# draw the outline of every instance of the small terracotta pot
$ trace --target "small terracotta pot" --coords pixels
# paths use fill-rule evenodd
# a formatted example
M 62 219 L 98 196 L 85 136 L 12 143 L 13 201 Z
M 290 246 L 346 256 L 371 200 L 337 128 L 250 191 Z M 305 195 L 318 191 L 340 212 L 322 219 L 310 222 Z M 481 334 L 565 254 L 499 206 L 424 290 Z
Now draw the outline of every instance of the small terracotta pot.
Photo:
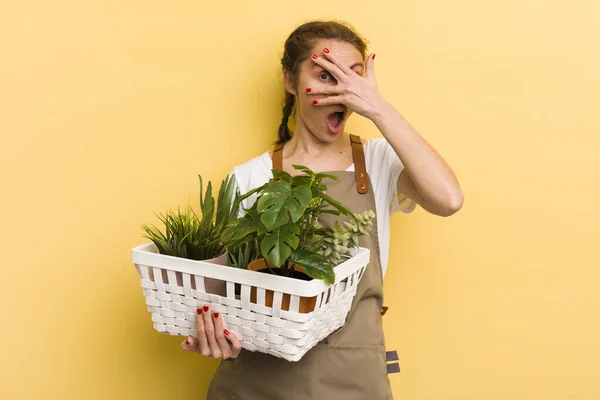
M 315 309 L 317 297 L 300 297 L 299 308 L 298 313 L 307 313 L 311 312 Z M 272 273 L 268 268 L 264 258 L 260 258 L 249 263 L 248 270 L 266 273 Z M 292 278 L 296 278 L 300 280 L 312 280 L 304 273 L 302 268 L 296 265 L 293 265 L 294 271 Z M 274 292 L 270 290 L 265 290 L 265 306 L 272 307 L 273 305 Z M 282 299 L 281 309 L 289 312 L 291 296 L 284 293 Z M 251 287 L 251 302 L 257 304 L 257 290 L 255 287 Z M 269 268 L 276 273 L 280 271 L 280 268 L 269 263 Z

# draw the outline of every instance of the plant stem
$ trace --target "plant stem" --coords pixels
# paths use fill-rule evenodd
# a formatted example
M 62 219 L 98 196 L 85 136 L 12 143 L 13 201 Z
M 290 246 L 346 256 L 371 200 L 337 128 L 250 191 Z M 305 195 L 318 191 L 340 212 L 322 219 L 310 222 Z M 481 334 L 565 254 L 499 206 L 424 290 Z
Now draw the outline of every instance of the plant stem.
M 309 216 L 308 226 L 307 228 L 301 235 L 299 248 L 303 248 L 305 244 L 307 238 L 309 234 L 312 230 L 314 226 L 315 222 L 317 222 L 317 220 L 321 210 L 323 202 L 321 201 L 317 208 L 315 213 L 313 215 Z

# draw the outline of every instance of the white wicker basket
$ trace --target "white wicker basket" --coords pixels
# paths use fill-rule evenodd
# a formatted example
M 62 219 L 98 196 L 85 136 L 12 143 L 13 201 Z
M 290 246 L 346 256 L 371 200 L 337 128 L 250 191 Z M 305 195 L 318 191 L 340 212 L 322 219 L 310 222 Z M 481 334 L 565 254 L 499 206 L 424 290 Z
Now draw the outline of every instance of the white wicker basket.
M 306 352 L 331 333 L 343 325 L 350 309 L 357 286 L 369 262 L 370 251 L 365 248 L 354 250 L 352 258 L 335 267 L 336 279 L 332 286 L 320 280 L 305 281 L 284 277 L 159 254 L 153 243 L 148 243 L 132 249 L 132 260 L 141 279 L 141 285 L 156 330 L 174 335 L 197 336 L 195 320 L 197 308 L 207 304 L 222 314 L 225 328 L 236 333 L 246 350 L 263 352 L 291 361 L 298 361 Z M 223 294 L 206 293 L 204 278 L 223 280 Z M 301 297 L 317 297 L 314 311 L 307 313 L 298 312 Z M 267 290 L 274 291 L 272 308 L 265 305 L 265 294 Z M 281 306 L 284 293 L 290 295 L 289 311 L 284 310 Z M 250 300 L 252 289 L 256 295 L 255 301 Z M 236 296 L 236 285 L 241 289 Z

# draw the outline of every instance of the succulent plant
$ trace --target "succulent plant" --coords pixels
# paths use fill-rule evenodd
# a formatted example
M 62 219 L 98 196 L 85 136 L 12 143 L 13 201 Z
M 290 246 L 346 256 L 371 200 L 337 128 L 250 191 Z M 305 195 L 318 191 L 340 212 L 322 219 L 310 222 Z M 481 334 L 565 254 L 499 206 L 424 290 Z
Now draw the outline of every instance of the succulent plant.
M 362 213 L 353 213 L 354 217 L 351 221 L 347 221 L 342 223 L 338 222 L 332 227 L 324 228 L 317 220 L 313 225 L 316 231 L 307 239 L 306 248 L 324 256 L 334 265 L 338 265 L 350 257 L 350 249 L 359 247 L 359 236 L 368 235 L 372 228 L 372 221 L 376 215 L 371 209 Z

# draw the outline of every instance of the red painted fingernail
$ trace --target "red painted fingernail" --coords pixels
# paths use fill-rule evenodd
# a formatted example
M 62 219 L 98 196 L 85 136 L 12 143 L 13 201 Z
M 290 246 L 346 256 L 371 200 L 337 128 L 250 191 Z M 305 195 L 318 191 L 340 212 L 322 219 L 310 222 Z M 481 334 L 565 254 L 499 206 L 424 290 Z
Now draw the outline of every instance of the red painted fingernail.
M 307 87 L 306 92 L 311 92 L 312 90 L 312 88 L 308 88 Z
M 319 101 L 315 100 L 313 102 L 314 105 L 318 104 L 318 102 Z
M 202 308 L 198 308 L 197 310 L 197 314 L 199 315 L 202 314 Z
M 210 306 L 206 305 L 203 307 L 204 311 L 204 312 L 208 312 L 209 311 L 209 307 Z
M 312 57 L 313 59 L 317 59 L 319 57 L 315 54 L 313 54 Z
M 224 331 L 225 336 L 226 335 L 230 335 L 230 333 L 226 328 Z
M 329 53 L 331 51 L 327 48 L 325 48 L 324 51 L 325 53 Z
M 219 316 L 219 312 L 215 312 L 213 313 L 214 317 L 214 318 L 218 318 Z
M 372 57 L 373 61 L 374 60 L 376 55 L 375 53 Z

